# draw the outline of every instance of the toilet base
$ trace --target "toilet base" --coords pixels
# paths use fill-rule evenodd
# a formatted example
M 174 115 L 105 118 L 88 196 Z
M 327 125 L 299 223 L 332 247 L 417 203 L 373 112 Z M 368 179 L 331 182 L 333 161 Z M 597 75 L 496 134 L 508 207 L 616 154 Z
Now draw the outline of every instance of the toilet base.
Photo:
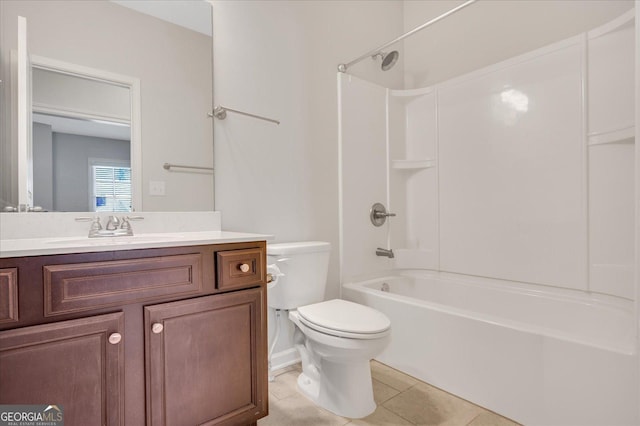
M 363 418 L 374 412 L 376 407 L 373 397 L 372 381 L 369 360 L 354 362 L 332 362 L 322 358 L 320 379 L 313 379 L 303 372 L 299 376 L 297 382 L 300 391 L 317 405 L 340 416 L 351 418 Z

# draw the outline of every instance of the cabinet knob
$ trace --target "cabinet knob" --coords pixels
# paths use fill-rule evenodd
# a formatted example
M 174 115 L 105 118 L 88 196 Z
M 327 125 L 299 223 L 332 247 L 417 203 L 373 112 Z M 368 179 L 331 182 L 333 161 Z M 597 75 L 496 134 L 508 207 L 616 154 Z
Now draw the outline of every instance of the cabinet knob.
M 109 337 L 108 339 L 109 343 L 114 345 L 119 343 L 121 341 L 122 337 L 123 336 L 119 333 L 112 333 Z
M 246 263 L 244 263 L 240 265 L 239 268 L 243 273 L 249 272 L 250 268 L 250 265 Z
M 164 327 L 162 323 L 154 323 L 151 328 L 153 333 L 156 334 L 158 334 L 162 332 Z

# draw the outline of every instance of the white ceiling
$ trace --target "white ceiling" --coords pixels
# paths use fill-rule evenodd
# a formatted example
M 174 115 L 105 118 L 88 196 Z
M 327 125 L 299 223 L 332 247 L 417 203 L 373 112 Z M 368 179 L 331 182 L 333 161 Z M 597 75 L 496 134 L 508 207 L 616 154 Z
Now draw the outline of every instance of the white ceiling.
M 52 132 L 105 138 L 123 140 L 130 140 L 130 128 L 128 124 L 114 123 L 98 120 L 88 120 L 33 113 L 32 122 L 47 124 L 52 127 Z
M 111 0 L 112 2 L 120 5 L 174 24 L 182 26 L 212 37 L 212 19 L 211 4 L 205 0 Z

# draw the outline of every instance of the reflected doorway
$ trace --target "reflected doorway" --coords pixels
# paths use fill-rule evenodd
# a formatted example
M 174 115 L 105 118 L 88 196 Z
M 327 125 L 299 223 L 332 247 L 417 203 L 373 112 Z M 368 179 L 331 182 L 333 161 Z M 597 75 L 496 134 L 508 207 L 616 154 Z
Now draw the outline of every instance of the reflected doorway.
M 140 206 L 139 193 L 140 165 L 139 116 L 139 83 L 138 79 L 40 57 L 33 56 L 30 68 L 31 92 L 31 146 L 33 205 L 41 207 L 47 211 L 98 211 L 131 212 Z
M 33 182 L 34 204 L 48 211 L 111 211 L 132 212 L 131 158 L 130 128 L 129 124 L 99 120 L 80 119 L 50 114 L 36 113 L 34 103 L 33 124 Z

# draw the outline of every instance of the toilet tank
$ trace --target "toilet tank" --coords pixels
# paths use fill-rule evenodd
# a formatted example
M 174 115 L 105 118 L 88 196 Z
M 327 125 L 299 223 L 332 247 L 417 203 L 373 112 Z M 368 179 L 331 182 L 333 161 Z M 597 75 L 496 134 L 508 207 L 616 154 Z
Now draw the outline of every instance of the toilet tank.
M 275 280 L 268 285 L 267 303 L 271 307 L 277 309 L 296 309 L 297 307 L 319 302 L 324 300 L 330 252 L 330 242 L 309 241 L 307 242 L 277 243 L 267 245 L 267 259 L 268 271 L 274 275 Z

